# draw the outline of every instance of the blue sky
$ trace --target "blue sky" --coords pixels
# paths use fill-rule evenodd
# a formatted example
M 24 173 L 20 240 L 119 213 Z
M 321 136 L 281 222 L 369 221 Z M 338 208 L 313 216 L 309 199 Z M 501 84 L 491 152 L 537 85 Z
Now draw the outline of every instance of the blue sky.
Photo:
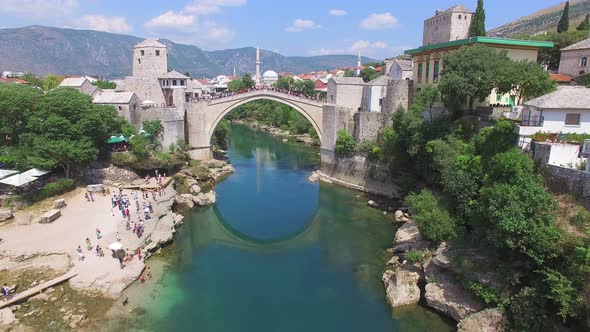
M 420 46 L 423 20 L 433 15 L 435 9 L 445 9 L 460 2 L 475 11 L 476 0 L 465 0 L 461 2 L 454 0 L 365 0 L 272 0 L 169 0 L 165 1 L 149 0 L 0 0 L 0 28 L 18 27 L 34 24 L 63 27 L 100 30 L 146 37 L 168 38 L 176 42 L 192 44 L 207 50 L 255 46 L 288 55 L 355 54 L 359 48 L 363 55 L 380 58 L 398 55 L 405 49 Z M 557 0 L 486 0 L 485 5 L 488 29 L 561 2 Z

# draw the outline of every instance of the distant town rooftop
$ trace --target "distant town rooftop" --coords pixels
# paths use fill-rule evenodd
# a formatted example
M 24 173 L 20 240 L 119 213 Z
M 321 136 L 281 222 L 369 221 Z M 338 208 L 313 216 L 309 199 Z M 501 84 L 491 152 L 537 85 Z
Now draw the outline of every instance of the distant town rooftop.
M 554 43 L 550 42 L 540 41 L 523 40 L 511 39 L 488 37 L 470 37 L 470 38 L 423 46 L 413 49 L 407 50 L 403 53 L 411 55 L 417 54 L 433 50 L 447 48 L 452 48 L 460 46 L 479 43 L 484 44 L 499 45 L 523 47 L 548 48 L 554 47 Z

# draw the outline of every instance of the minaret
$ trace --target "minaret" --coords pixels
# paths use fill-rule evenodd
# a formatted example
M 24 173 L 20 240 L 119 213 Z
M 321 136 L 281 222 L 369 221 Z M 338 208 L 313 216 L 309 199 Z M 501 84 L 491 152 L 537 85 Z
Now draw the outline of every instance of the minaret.
M 259 86 L 261 82 L 260 71 L 260 63 L 261 65 L 260 58 L 260 52 L 258 47 L 256 50 L 256 71 L 255 80 L 256 86 Z
M 236 74 L 236 69 L 234 65 L 233 70 L 233 75 L 235 78 Z
M 360 50 L 359 48 L 357 58 L 357 63 L 356 76 L 360 76 L 361 57 Z

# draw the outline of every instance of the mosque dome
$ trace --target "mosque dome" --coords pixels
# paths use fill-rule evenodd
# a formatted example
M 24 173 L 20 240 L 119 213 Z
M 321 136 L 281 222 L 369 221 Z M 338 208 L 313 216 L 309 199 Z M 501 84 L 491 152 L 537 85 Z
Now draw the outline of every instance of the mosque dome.
M 265 71 L 262 76 L 265 79 L 278 79 L 278 75 L 275 71 L 269 70 L 267 71 Z

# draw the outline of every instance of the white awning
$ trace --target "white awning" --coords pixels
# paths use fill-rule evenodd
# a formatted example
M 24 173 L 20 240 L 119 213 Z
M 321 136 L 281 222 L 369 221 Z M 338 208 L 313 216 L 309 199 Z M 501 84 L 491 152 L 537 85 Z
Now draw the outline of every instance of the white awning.
M 33 176 L 37 177 L 50 173 L 49 171 L 42 170 L 34 168 L 20 174 L 24 174 Z
M 8 170 L 0 169 L 0 179 L 5 178 L 5 177 L 19 173 L 19 171 L 13 170 Z
M 29 183 L 37 180 L 38 178 L 29 174 L 30 175 L 26 175 L 23 173 L 19 174 L 17 174 L 0 180 L 0 183 L 12 186 L 19 187 L 23 186 Z

